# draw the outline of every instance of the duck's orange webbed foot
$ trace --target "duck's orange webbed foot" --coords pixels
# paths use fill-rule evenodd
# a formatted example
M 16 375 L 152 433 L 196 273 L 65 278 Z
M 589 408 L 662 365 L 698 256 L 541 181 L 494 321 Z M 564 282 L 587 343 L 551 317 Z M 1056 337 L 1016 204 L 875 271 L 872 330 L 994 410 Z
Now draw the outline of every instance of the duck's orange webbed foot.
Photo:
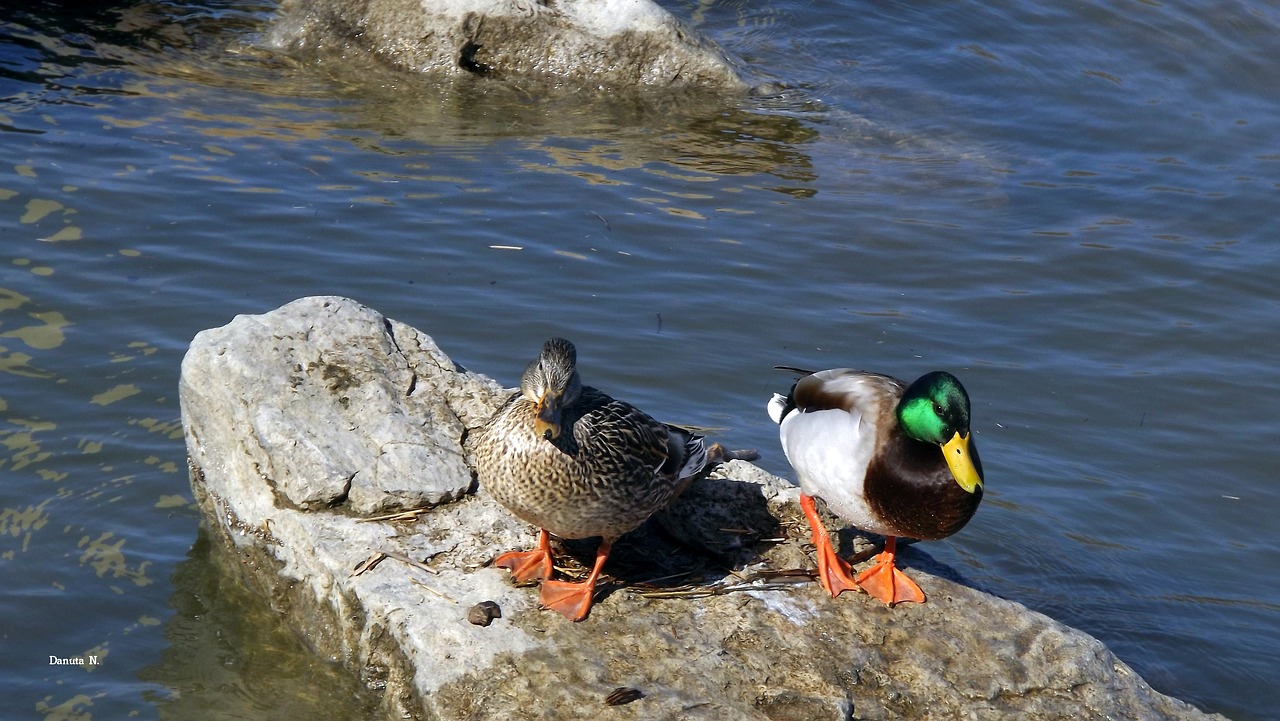
M 818 579 L 824 589 L 834 598 L 839 596 L 842 592 L 859 588 L 857 580 L 853 577 L 851 566 L 832 549 L 829 543 L 815 543 L 817 549 Z
M 574 583 L 562 581 L 544 581 L 541 588 L 539 602 L 542 607 L 555 611 L 571 621 L 580 621 L 586 618 L 589 613 L 593 600 L 595 582 Z
M 894 562 L 896 539 L 889 537 L 886 541 L 885 551 L 877 555 L 872 566 L 859 574 L 855 580 L 867 593 L 891 606 L 903 602 L 924 603 L 926 599 L 924 593 L 914 581 L 903 572 L 897 569 Z
M 555 611 L 571 621 L 580 621 L 586 618 L 592 605 L 595 587 L 603 566 L 611 549 L 612 541 L 604 538 L 597 550 L 592 570 L 586 580 L 580 583 L 547 580 L 543 582 L 540 594 L 540 606 Z
M 527 582 L 542 579 L 550 578 L 553 572 L 549 536 L 546 530 L 540 530 L 537 547 L 533 550 L 524 552 L 512 551 L 501 555 L 495 559 L 493 565 L 510 570 L 515 581 L 520 582 Z
M 851 566 L 836 553 L 831 544 L 829 536 L 816 510 L 812 497 L 801 494 L 800 503 L 812 529 L 811 541 L 815 547 L 818 570 L 818 581 L 827 592 L 834 598 L 844 591 L 856 589 L 859 585 L 853 576 Z

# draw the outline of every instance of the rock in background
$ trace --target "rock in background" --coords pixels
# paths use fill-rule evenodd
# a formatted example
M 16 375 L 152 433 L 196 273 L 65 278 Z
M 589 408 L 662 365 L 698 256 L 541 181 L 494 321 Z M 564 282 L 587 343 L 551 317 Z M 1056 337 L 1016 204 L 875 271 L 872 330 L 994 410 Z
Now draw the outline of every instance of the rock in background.
M 453 364 L 426 335 L 346 298 L 304 298 L 262 316 L 237 316 L 229 325 L 197 334 L 183 362 L 180 393 L 195 494 L 213 536 L 239 557 L 244 582 L 263 593 L 318 653 L 338 659 L 380 697 L 389 718 L 472 719 L 610 718 L 625 719 L 1208 719 L 1189 705 L 1157 693 L 1097 640 L 1035 612 L 955 582 L 915 548 L 903 555 L 930 602 L 891 609 L 863 594 L 831 599 L 799 569 L 808 566 L 807 531 L 793 486 L 741 460 L 722 465 L 654 520 L 620 540 L 605 572 L 612 575 L 587 620 L 576 624 L 537 608 L 537 588 L 518 588 L 488 562 L 500 552 L 533 544 L 535 530 L 512 518 L 471 480 L 465 441 L 506 395 L 497 383 Z M 591 544 L 570 543 L 568 550 L 590 560 Z
M 272 47 L 297 54 L 342 55 L 353 50 L 370 54 L 397 68 L 446 78 L 472 75 L 583 87 L 638 88 L 696 88 L 742 91 L 748 88 L 737 63 L 712 42 L 696 33 L 651 0 L 283 0 L 268 40 Z

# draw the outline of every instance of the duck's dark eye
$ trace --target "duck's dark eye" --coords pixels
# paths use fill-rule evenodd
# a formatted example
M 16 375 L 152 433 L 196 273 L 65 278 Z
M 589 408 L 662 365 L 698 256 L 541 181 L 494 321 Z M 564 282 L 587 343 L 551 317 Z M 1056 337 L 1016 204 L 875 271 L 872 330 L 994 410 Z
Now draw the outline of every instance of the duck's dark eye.
M 940 404 L 934 403 L 932 408 L 937 416 L 942 417 L 944 414 L 943 408 Z

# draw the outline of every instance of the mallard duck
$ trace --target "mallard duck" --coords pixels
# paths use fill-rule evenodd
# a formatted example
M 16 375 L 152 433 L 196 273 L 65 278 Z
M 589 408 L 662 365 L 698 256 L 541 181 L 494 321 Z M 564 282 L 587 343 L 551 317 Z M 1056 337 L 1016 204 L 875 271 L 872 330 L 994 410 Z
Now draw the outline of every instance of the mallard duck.
M 525 367 L 518 391 L 495 414 L 481 431 L 475 452 L 478 480 L 510 513 L 540 529 L 535 550 L 506 552 L 495 559 L 494 565 L 508 569 L 517 581 L 541 580 L 540 604 L 576 622 L 588 616 L 596 583 L 613 543 L 666 505 L 710 463 L 732 454 L 688 431 L 656 421 L 638 409 L 580 382 L 573 343 L 559 337 L 545 341 L 538 358 Z M 585 582 L 575 583 L 554 580 L 549 534 L 566 539 L 601 538 L 592 569 Z
M 975 512 L 984 492 L 981 463 L 970 435 L 970 402 L 967 392 L 956 377 L 944 371 L 930 372 L 910 384 L 885 375 L 850 369 L 836 369 L 813 372 L 779 366 L 802 375 L 786 396 L 775 394 L 768 405 L 769 414 L 779 425 L 782 448 L 797 475 L 801 490 L 801 505 L 811 527 L 821 586 L 833 597 L 858 586 L 888 604 L 925 601 L 925 596 L 917 584 L 895 567 L 896 537 L 930 540 L 945 538 L 961 529 Z M 885 550 L 875 557 L 873 565 L 853 578 L 850 565 L 836 554 L 813 500 L 821 497 L 832 512 L 862 530 L 886 537 Z

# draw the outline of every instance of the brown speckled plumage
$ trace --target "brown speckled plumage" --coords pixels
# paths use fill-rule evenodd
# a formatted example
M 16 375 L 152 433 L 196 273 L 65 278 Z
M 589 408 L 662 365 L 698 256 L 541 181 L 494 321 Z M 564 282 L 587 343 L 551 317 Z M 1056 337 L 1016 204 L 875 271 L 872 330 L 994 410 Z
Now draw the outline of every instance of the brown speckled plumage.
M 672 500 L 707 463 L 707 451 L 700 437 L 657 421 L 641 411 L 580 382 L 576 369 L 576 351 L 570 342 L 556 338 L 546 342 L 538 359 L 529 364 L 521 378 L 521 389 L 504 404 L 482 430 L 475 451 L 479 482 L 507 509 L 521 519 L 564 539 L 601 537 L 610 542 L 633 529 Z

